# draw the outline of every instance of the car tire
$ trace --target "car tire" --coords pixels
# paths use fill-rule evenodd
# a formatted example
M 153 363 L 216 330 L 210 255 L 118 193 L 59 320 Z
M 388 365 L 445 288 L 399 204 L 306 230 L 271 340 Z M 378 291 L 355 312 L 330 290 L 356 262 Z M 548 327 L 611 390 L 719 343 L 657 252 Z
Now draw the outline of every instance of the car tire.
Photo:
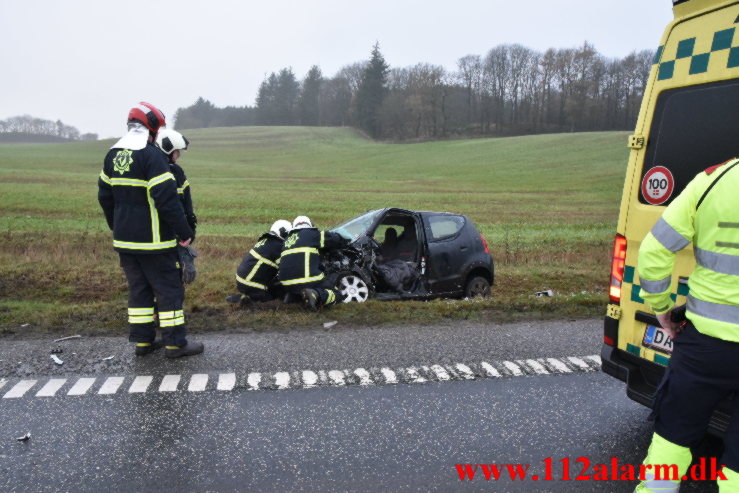
M 491 295 L 491 288 L 488 280 L 480 276 L 474 276 L 469 279 L 466 284 L 464 294 L 466 298 L 472 298 L 479 297 L 486 298 Z
M 369 287 L 362 277 L 354 273 L 343 273 L 337 278 L 336 289 L 341 295 L 344 303 L 355 302 L 361 303 L 366 301 L 369 297 L 370 291 Z

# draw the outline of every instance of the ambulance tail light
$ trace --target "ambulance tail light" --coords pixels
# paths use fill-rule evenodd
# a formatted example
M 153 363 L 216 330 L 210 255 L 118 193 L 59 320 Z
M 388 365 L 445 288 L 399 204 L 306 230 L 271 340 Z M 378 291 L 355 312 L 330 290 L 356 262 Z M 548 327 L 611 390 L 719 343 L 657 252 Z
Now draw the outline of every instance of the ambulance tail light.
M 482 234 L 480 234 L 480 238 L 482 242 L 484 248 L 484 252 L 487 254 L 491 253 L 490 252 L 489 247 L 487 242 Z
M 621 291 L 625 267 L 625 261 L 627 245 L 627 241 L 625 237 L 619 234 L 616 234 L 615 238 L 613 250 L 609 296 L 611 301 L 615 303 L 620 303 L 621 297 Z

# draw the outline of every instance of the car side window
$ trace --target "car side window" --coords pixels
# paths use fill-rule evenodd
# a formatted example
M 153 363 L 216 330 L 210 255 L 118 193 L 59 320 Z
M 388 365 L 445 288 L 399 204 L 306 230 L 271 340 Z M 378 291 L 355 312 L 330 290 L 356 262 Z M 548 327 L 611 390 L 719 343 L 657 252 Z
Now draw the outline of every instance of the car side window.
M 453 237 L 457 235 L 465 225 L 465 221 L 464 217 L 456 215 L 436 215 L 432 216 L 428 216 L 427 224 L 428 222 L 427 231 L 429 234 L 430 241 L 439 241 Z

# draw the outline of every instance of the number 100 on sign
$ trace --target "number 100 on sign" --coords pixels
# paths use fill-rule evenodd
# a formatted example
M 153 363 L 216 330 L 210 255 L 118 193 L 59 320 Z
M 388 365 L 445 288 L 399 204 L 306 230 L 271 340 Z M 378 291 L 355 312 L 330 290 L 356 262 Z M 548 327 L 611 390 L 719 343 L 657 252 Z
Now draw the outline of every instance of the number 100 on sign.
M 674 189 L 674 179 L 672 173 L 666 168 L 662 166 L 657 166 L 650 169 L 644 176 L 641 186 L 642 195 L 647 203 L 654 205 L 659 205 L 665 203 L 671 196 Z

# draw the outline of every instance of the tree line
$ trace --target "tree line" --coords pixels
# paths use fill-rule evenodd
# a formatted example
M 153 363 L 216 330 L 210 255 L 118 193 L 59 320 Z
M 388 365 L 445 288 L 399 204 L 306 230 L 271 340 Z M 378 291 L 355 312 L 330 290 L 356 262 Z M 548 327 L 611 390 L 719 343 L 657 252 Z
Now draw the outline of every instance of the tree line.
M 72 126 L 64 124 L 61 120 L 54 121 L 33 117 L 29 115 L 22 115 L 9 118 L 5 120 L 0 120 L 0 133 L 5 141 L 18 140 L 43 140 L 66 141 L 70 140 L 87 141 L 92 141 L 97 140 L 98 135 L 94 133 L 87 133 L 81 134 L 78 129 Z M 33 138 L 32 136 L 39 137 L 44 137 L 41 139 Z
M 450 71 L 441 66 L 425 63 L 403 68 L 390 68 L 376 43 L 368 60 L 345 66 L 332 77 L 325 77 L 318 66 L 313 66 L 300 81 L 291 68 L 284 68 L 265 77 L 258 90 L 255 106 L 218 108 L 201 97 L 189 108 L 179 108 L 176 114 L 176 128 L 245 125 L 290 125 L 355 126 L 374 138 L 400 140 L 573 131 L 622 130 L 633 128 L 652 65 L 653 51 L 634 52 L 623 58 L 606 58 L 587 42 L 578 48 L 552 49 L 541 52 L 516 44 L 498 45 L 484 55 L 467 55 L 457 61 L 456 70 Z

